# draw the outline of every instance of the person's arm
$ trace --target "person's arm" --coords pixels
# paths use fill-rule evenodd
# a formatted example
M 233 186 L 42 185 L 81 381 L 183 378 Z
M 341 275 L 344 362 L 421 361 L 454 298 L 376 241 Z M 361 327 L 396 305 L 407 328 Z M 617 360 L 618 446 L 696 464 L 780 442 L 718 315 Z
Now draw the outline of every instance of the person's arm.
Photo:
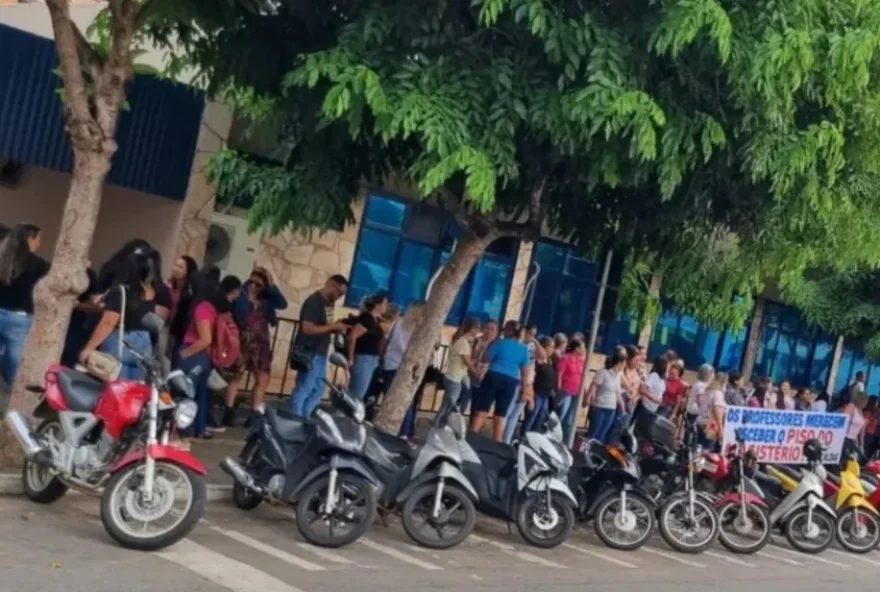
M 79 358 L 81 362 L 85 361 L 91 352 L 96 350 L 107 338 L 114 330 L 118 324 L 120 319 L 120 313 L 110 310 L 105 310 L 98 324 L 93 331 L 86 345 L 81 352 Z
M 270 285 L 266 287 L 265 297 L 267 304 L 277 311 L 284 310 L 288 307 L 288 302 L 281 291 L 274 283 L 270 283 Z
M 600 376 L 597 372 L 587 389 L 585 396 L 583 400 L 583 407 L 589 407 L 592 403 L 596 393 L 597 387 L 597 382 Z
M 537 340 L 533 341 L 533 345 L 535 349 L 535 358 L 536 362 L 542 362 L 547 359 L 547 355 L 546 351 L 540 344 Z
M 658 395 L 654 393 L 650 386 L 645 385 L 644 396 L 649 400 L 653 402 L 658 404 L 662 402 L 662 393 Z M 658 381 L 654 381 L 655 383 Z
M 557 364 L 557 388 L 561 393 L 563 390 L 562 386 L 563 382 L 563 378 L 567 371 L 569 363 L 569 358 L 564 355 L 559 360 Z
M 349 366 L 353 366 L 355 355 L 355 348 L 357 340 L 363 335 L 367 333 L 367 328 L 357 322 L 352 328 L 348 338 L 347 349 L 347 355 Z
M 198 319 L 195 321 L 198 337 L 194 342 L 188 345 L 180 351 L 180 358 L 186 359 L 210 348 L 212 344 L 213 336 L 213 319 Z

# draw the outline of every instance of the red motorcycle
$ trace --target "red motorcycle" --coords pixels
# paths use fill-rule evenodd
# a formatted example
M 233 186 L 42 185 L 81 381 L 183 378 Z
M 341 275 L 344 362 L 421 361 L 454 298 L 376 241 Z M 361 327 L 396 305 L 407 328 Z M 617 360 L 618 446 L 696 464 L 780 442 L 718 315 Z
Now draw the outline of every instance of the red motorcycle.
M 738 431 L 735 444 L 729 446 L 726 456 L 715 453 L 705 453 L 699 463 L 700 486 L 702 490 L 717 498 L 714 505 L 719 518 L 719 541 L 732 552 L 743 554 L 752 554 L 762 549 L 769 540 L 771 532 L 768 506 L 764 499 L 763 491 L 755 480 L 758 466 L 757 458 L 752 451 L 748 451 Z
M 141 357 L 129 348 L 146 372 L 145 382 L 115 380 L 105 383 L 84 373 L 55 364 L 48 369 L 44 388 L 28 388 L 44 396 L 33 415 L 43 420 L 34 432 L 19 412 L 9 411 L 7 420 L 23 448 L 26 456 L 22 476 L 25 493 L 34 502 L 46 504 L 58 501 L 71 487 L 91 493 L 102 489 L 100 515 L 105 529 L 121 546 L 141 550 L 157 550 L 173 544 L 187 535 L 201 519 L 206 498 L 205 467 L 191 454 L 169 445 L 169 438 L 174 428 L 184 429 L 193 423 L 197 408 L 192 380 L 179 370 L 165 376 L 159 359 Z M 144 326 L 161 327 L 161 320 L 150 312 Z

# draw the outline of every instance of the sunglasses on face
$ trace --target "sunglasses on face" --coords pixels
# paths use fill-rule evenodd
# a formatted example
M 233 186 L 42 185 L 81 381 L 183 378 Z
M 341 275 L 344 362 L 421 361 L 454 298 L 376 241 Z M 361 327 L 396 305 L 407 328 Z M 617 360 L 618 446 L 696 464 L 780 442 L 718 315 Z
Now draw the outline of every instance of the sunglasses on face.
M 251 285 L 257 290 L 262 290 L 266 287 L 265 286 L 262 282 L 252 281 L 251 280 Z

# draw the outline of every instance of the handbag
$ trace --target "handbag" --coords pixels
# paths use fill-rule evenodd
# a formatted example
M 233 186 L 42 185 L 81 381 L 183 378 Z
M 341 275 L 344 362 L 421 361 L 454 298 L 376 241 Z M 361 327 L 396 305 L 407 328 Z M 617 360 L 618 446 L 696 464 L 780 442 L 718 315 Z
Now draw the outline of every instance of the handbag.
M 124 286 L 119 286 L 121 293 L 121 308 L 119 326 L 118 330 L 119 334 L 116 357 L 107 353 L 93 350 L 85 361 L 85 365 L 76 368 L 104 382 L 110 382 L 118 379 L 122 369 L 122 359 L 124 351 L 125 320 L 126 304 L 126 292 Z

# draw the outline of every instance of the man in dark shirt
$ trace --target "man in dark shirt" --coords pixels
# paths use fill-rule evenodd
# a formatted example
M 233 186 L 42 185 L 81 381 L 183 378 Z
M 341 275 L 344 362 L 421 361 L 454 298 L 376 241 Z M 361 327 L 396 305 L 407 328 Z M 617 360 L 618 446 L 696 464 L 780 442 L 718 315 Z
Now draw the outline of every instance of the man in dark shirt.
M 333 310 L 336 302 L 344 296 L 348 287 L 348 281 L 344 276 L 334 275 L 328 279 L 323 288 L 312 294 L 303 302 L 300 313 L 299 326 L 293 345 L 293 353 L 299 363 L 308 363 L 308 369 L 298 371 L 291 397 L 291 409 L 294 413 L 303 417 L 308 417 L 320 403 L 324 392 L 323 380 L 326 376 L 327 360 L 332 334 L 344 332 L 349 329 L 349 325 L 341 321 L 333 322 Z

